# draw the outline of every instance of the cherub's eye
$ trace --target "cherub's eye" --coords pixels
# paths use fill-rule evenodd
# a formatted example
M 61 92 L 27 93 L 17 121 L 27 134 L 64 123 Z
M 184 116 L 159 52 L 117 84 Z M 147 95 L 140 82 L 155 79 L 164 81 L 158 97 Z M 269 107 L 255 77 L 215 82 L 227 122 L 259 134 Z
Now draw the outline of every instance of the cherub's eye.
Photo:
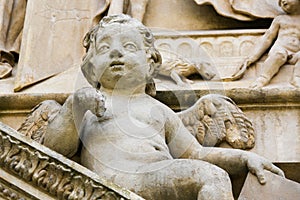
M 104 44 L 102 45 L 100 45 L 98 49 L 98 53 L 104 53 L 108 51 L 110 47 L 108 46 L 110 45 Z
M 137 50 L 137 46 L 133 43 L 129 42 L 127 43 L 125 43 L 124 46 L 125 49 L 131 51 L 136 51 Z

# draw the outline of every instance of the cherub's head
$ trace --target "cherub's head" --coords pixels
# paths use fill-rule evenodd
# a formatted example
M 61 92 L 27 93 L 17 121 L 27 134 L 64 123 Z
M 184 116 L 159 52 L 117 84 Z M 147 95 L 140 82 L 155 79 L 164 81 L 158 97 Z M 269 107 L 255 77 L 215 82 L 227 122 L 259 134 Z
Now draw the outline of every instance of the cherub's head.
M 300 9 L 300 0 L 279 0 L 278 3 L 281 8 L 288 14 L 298 13 L 299 15 Z
M 159 66 L 161 65 L 161 56 L 154 46 L 154 37 L 150 30 L 137 20 L 127 15 L 122 14 L 105 17 L 94 27 L 87 33 L 84 39 L 84 46 L 87 50 L 81 66 L 82 71 L 89 83 L 94 87 L 99 89 L 101 86 L 106 87 L 114 87 L 118 82 L 124 84 L 120 87 L 129 87 L 133 84 L 138 84 L 146 81 L 146 90 L 147 94 L 155 92 L 155 87 L 153 77 L 157 74 Z

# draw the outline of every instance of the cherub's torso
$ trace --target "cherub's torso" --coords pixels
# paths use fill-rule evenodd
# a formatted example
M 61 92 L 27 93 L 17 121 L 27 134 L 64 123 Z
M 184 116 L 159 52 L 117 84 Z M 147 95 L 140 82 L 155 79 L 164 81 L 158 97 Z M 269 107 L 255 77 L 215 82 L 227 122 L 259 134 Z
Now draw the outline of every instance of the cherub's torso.
M 290 51 L 295 52 L 296 52 L 300 51 L 300 15 L 280 15 L 282 16 L 278 16 L 279 29 L 277 41 L 285 48 Z
M 81 133 L 81 140 L 83 145 L 81 158 L 82 160 L 82 164 L 95 171 L 103 171 L 103 168 L 111 168 L 128 171 L 135 170 L 140 167 L 149 163 L 151 163 L 172 158 L 167 147 L 165 137 L 165 123 L 166 121 L 163 109 L 159 103 L 146 95 L 141 96 L 143 97 L 120 98 L 106 99 L 106 105 L 107 109 L 105 113 L 105 120 L 99 121 L 93 114 L 87 114 L 83 125 L 84 127 Z

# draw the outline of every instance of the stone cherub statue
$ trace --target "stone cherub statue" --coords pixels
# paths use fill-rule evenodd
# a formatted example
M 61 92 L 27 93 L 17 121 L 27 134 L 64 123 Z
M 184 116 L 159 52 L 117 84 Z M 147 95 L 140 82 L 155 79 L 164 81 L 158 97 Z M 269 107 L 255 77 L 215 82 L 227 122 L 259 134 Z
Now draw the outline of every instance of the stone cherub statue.
M 263 64 L 263 70 L 261 74 L 251 86 L 253 88 L 260 88 L 268 84 L 273 77 L 285 63 L 293 64 L 294 66 L 293 76 L 291 82 L 292 85 L 299 88 L 300 86 L 300 0 L 279 0 L 279 4 L 286 14 L 275 17 L 270 27 L 262 37 L 259 43 L 257 41 L 257 45 L 252 54 L 248 56 L 244 63 L 233 76 L 232 79 L 233 81 L 242 77 L 246 69 L 252 64 L 259 60 L 262 55 L 271 47 L 267 58 Z
M 264 158 L 253 153 L 234 149 L 227 149 L 201 146 L 194 137 L 183 124 L 179 116 L 166 106 L 147 94 L 155 91 L 153 77 L 157 72 L 161 62 L 161 56 L 154 46 L 154 39 L 150 30 L 137 20 L 125 15 L 112 15 L 105 18 L 86 35 L 84 42 L 87 52 L 81 66 L 83 73 L 93 88 L 82 88 L 69 97 L 61 108 L 54 111 L 55 115 L 44 130 L 43 143 L 50 148 L 70 157 L 77 151 L 81 140 L 80 160 L 81 164 L 94 171 L 104 178 L 133 191 L 147 199 L 233 199 L 230 180 L 228 174 L 234 175 L 249 170 L 256 175 L 260 183 L 265 184 L 264 168 L 284 177 L 282 171 Z M 211 111 L 213 116 L 213 108 L 205 108 Z M 195 113 L 195 118 L 200 117 Z M 192 110 L 196 112 L 198 107 Z M 214 106 L 209 104 L 205 107 Z

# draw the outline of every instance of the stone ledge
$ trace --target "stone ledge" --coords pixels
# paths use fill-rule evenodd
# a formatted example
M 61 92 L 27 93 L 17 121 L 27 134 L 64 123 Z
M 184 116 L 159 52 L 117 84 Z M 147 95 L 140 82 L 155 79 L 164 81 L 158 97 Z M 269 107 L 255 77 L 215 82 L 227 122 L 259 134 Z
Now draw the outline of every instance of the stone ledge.
M 291 180 L 296 182 L 300 183 L 300 162 L 276 162 L 278 163 L 274 163 L 277 167 L 281 168 L 284 172 L 286 177 Z
M 268 200 L 275 199 L 282 200 L 299 199 L 300 195 L 300 184 L 281 177 L 277 175 L 270 173 L 272 172 L 265 171 L 267 182 L 265 185 L 260 185 L 255 176 L 249 173 L 247 178 L 246 179 L 244 186 L 238 199 L 239 200 L 249 200 L 264 199 Z
M 227 96 L 233 99 L 239 106 L 246 107 L 250 107 L 254 108 L 283 106 L 286 107 L 300 107 L 300 89 L 290 88 L 292 87 L 270 88 L 264 88 L 259 90 L 255 90 L 247 88 L 233 88 L 225 87 L 223 88 L 212 86 L 208 88 L 204 87 L 199 89 L 195 88 L 181 89 L 176 88 L 172 90 L 168 90 L 168 88 L 160 88 L 157 90 L 157 94 L 155 98 L 164 103 L 173 109 L 178 110 L 179 106 L 183 109 L 187 108 L 197 101 L 201 97 L 207 94 L 219 94 Z M 40 93 L 22 93 L 0 94 L 0 112 L 16 110 L 29 110 L 39 103 L 45 100 L 55 100 L 62 104 L 71 93 Z

